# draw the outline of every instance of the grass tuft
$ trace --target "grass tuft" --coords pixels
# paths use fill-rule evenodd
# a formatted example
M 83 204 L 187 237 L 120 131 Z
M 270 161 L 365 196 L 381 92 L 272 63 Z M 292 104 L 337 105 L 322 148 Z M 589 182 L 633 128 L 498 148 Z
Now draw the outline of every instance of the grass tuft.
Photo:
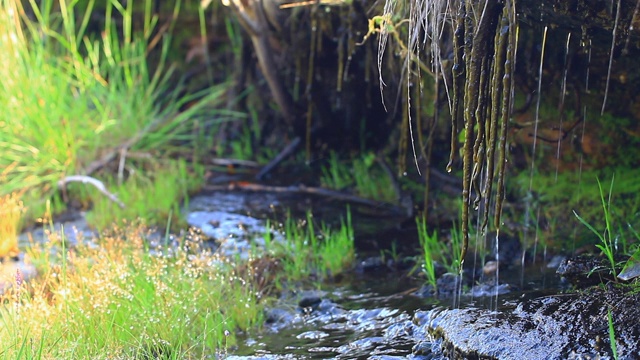
M 296 221 L 293 217 L 288 216 L 281 230 L 283 234 L 283 241 L 272 240 L 271 229 L 267 228 L 265 239 L 266 250 L 269 255 L 277 258 L 281 258 L 282 270 L 281 278 L 292 281 L 313 279 L 320 280 L 337 275 L 345 271 L 352 265 L 355 258 L 355 250 L 353 230 L 349 209 L 345 218 L 336 230 L 321 222 L 319 232 L 315 230 L 313 215 L 309 212 L 304 220 Z
M 348 188 L 353 187 L 358 195 L 365 198 L 393 203 L 397 201 L 398 195 L 390 175 L 385 173 L 381 166 L 377 166 L 376 155 L 372 153 L 368 153 L 352 160 L 348 163 L 340 160 L 334 151 L 330 155 L 328 165 L 322 169 L 321 182 L 324 187 L 340 190 L 344 190 Z
M 260 323 L 262 311 L 254 293 L 244 280 L 233 276 L 233 265 L 214 254 L 203 251 L 194 254 L 194 244 L 169 250 L 158 246 L 150 248 L 146 230 L 139 228 L 116 229 L 114 235 L 71 249 L 66 248 L 64 239 L 54 234 L 44 246 L 32 248 L 28 255 L 41 271 L 41 276 L 35 280 L 15 286 L 3 295 L 0 310 L 0 353 L 6 358 L 134 358 L 144 355 L 160 358 L 198 358 L 221 351 L 235 343 L 234 333 L 238 330 L 246 330 Z
M 610 270 L 614 278 L 616 278 L 617 266 L 615 258 L 616 248 L 615 250 L 613 235 L 613 222 L 611 205 L 614 181 L 614 177 L 612 177 L 611 184 L 609 190 L 609 195 L 607 199 L 605 199 L 605 194 L 599 179 L 597 180 L 605 224 L 605 230 L 602 232 L 598 231 L 575 211 L 574 214 L 579 221 L 598 237 L 601 243 L 596 245 L 605 255 L 609 261 L 611 266 Z
M 156 169 L 144 171 L 134 171 L 126 180 L 119 184 L 117 179 L 111 178 L 106 184 L 126 206 L 123 208 L 119 207 L 116 203 L 101 195 L 94 188 L 86 188 L 90 198 L 94 199 L 93 208 L 87 215 L 87 220 L 89 224 L 99 229 L 109 228 L 113 223 L 122 224 L 122 220 L 141 218 L 150 224 L 159 224 L 166 223 L 169 218 L 175 230 L 180 227 L 184 228 L 184 222 L 179 218 L 183 201 L 188 202 L 189 194 L 199 188 L 205 180 L 202 166 L 195 165 L 193 172 L 188 170 L 186 162 L 182 160 L 166 161 L 164 165 L 155 164 Z
M 196 143 L 211 141 L 212 129 L 221 122 L 236 118 L 238 114 L 217 109 L 224 107 L 227 84 L 215 85 L 196 94 L 183 95 L 183 84 L 173 81 L 174 67 L 166 62 L 170 51 L 172 23 L 160 27 L 157 15 L 151 14 L 152 0 L 141 2 L 109 0 L 100 11 L 94 0 L 83 2 L 63 0 L 59 1 L 23 2 L 16 0 L 5 0 L 0 7 L 0 46 L 3 50 L 0 74 L 0 162 L 0 196 L 20 191 L 30 194 L 23 199 L 33 219 L 42 216 L 43 203 L 56 193 L 58 182 L 67 176 L 82 174 L 96 176 L 97 170 L 118 161 L 119 178 L 130 168 L 159 168 L 150 166 L 156 159 L 183 153 L 191 148 L 206 149 Z M 88 23 L 99 24 L 95 16 L 105 19 L 101 31 L 88 31 Z M 173 10 L 174 19 L 180 10 L 181 2 L 177 1 Z M 143 16 L 134 13 L 134 3 L 141 6 Z M 154 174 L 146 174 L 139 177 L 154 178 Z
M 461 240 L 462 236 L 455 226 L 452 228 L 450 241 L 446 242 L 439 240 L 437 231 L 435 229 L 430 235 L 427 227 L 426 220 L 419 216 L 416 220 L 419 242 L 422 251 L 423 261 L 423 269 L 424 273 L 427 278 L 427 283 L 437 290 L 437 280 L 435 270 L 435 265 L 438 261 L 449 273 L 459 273 L 462 259 L 460 258 Z

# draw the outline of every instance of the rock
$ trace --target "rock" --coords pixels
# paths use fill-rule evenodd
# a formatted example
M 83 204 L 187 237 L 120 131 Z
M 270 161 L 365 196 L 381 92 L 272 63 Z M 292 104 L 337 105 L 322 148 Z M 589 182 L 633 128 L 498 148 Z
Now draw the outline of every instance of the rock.
M 625 281 L 629 281 L 636 278 L 640 277 L 640 263 L 636 257 L 632 256 L 626 263 L 624 267 L 617 277 L 621 280 Z
M 303 309 L 308 308 L 312 308 L 316 307 L 321 303 L 322 299 L 321 297 L 314 295 L 309 295 L 311 296 L 306 296 L 301 299 L 298 304 L 299 307 Z
M 612 352 L 609 338 L 608 313 L 611 312 L 618 357 L 622 359 L 640 359 L 640 324 L 637 320 L 640 316 L 640 293 L 631 286 L 610 286 L 606 289 L 596 287 L 584 292 L 544 297 L 522 302 L 510 310 L 494 311 L 469 308 L 463 309 L 444 310 L 440 308 L 415 317 L 437 341 L 441 341 L 441 349 L 450 359 L 470 358 L 493 359 L 545 359 L 612 358 Z
M 564 278 L 576 287 L 584 287 L 599 284 L 608 281 L 614 280 L 611 270 L 611 265 L 608 259 L 604 257 L 600 257 L 585 255 L 580 255 L 566 259 L 560 263 L 556 273 Z

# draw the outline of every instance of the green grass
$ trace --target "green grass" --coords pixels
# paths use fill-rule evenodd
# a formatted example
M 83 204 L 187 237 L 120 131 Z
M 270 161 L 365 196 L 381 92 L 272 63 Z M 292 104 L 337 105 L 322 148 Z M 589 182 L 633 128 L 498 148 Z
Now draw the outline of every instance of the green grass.
M 15 194 L 10 194 L 12 195 L 0 196 L 0 259 L 15 256 L 19 253 L 18 244 L 18 238 L 20 225 L 24 211 L 24 208 L 22 203 Z
M 614 234 L 612 212 L 611 205 L 614 181 L 613 176 L 612 178 L 608 194 L 608 198 L 605 198 L 605 194 L 602 187 L 599 179 L 597 180 L 598 184 L 601 203 L 605 225 L 604 231 L 598 231 L 575 211 L 574 214 L 579 221 L 598 237 L 600 243 L 595 246 L 604 253 L 609 262 L 611 267 L 610 269 L 614 279 L 616 276 L 616 270 L 617 266 L 615 258 L 616 249 L 614 245 Z
M 321 185 L 326 187 L 339 190 L 343 190 L 350 186 L 354 183 L 352 174 L 350 168 L 346 164 L 342 163 L 335 152 L 330 152 L 328 165 L 322 168 Z
M 324 269 L 328 274 L 333 275 L 338 274 L 349 268 L 355 259 L 355 251 L 353 227 L 351 221 L 351 213 L 347 210 L 346 221 L 342 220 L 339 229 L 333 230 L 324 224 L 322 225 L 321 236 L 323 241 L 319 248 L 318 259 L 320 269 Z
M 444 250 L 438 240 L 437 232 L 435 229 L 430 235 L 428 231 L 425 219 L 416 218 L 416 222 L 419 236 L 419 241 L 421 248 L 424 262 L 423 263 L 423 270 L 427 279 L 427 283 L 433 287 L 433 289 L 437 291 L 437 280 L 435 270 L 435 258 L 444 255 L 440 252 Z
M 188 202 L 190 192 L 198 189 L 204 181 L 204 172 L 201 166 L 195 165 L 195 169 L 190 171 L 183 160 L 167 161 L 165 165 L 156 164 L 158 170 L 142 171 L 135 171 L 119 185 L 117 179 L 110 178 L 107 182 L 108 186 L 126 206 L 122 208 L 93 188 L 88 189 L 90 198 L 94 199 L 92 209 L 87 215 L 87 223 L 99 229 L 105 229 L 111 227 L 114 223 L 121 224 L 123 220 L 143 219 L 149 224 L 164 224 L 170 217 L 174 230 L 185 226 L 180 217 L 182 207 L 184 202 Z
M 353 188 L 355 193 L 362 197 L 374 200 L 394 203 L 398 200 L 393 181 L 383 170 L 377 163 L 375 153 L 367 153 L 348 161 L 341 160 L 335 152 L 331 152 L 328 163 L 322 170 L 321 178 L 320 179 L 322 186 L 333 189 L 342 190 Z
M 440 240 L 436 229 L 430 235 L 425 219 L 419 216 L 416 220 L 419 243 L 422 251 L 423 271 L 427 279 L 427 283 L 437 290 L 437 280 L 435 272 L 435 265 L 437 261 L 440 264 L 449 272 L 454 274 L 460 271 L 461 260 L 460 256 L 461 242 L 462 236 L 455 226 L 452 228 L 449 242 Z
M 0 358 L 56 359 L 63 358 L 86 359 L 139 358 L 181 359 L 186 358 L 206 358 L 214 354 L 225 354 L 228 348 L 235 344 L 237 331 L 247 332 L 261 325 L 264 304 L 270 301 L 262 290 L 283 285 L 281 281 L 318 283 L 348 269 L 354 260 L 353 229 L 349 212 L 336 229 L 320 223 L 319 232 L 310 213 L 303 221 L 287 220 L 284 227 L 284 241 L 272 239 L 270 231 L 265 237 L 266 253 L 256 255 L 247 261 L 226 258 L 209 250 L 195 232 L 181 239 L 179 246 L 163 247 L 149 242 L 150 231 L 139 225 L 125 225 L 108 229 L 101 238 L 83 242 L 70 249 L 61 233 L 51 232 L 47 242 L 33 246 L 27 251 L 26 260 L 36 266 L 39 276 L 29 281 L 21 281 L 18 273 L 15 285 L 0 296 Z M 283 264 L 282 268 L 266 266 L 275 258 Z M 258 274 L 262 270 L 273 274 Z
M 611 214 L 618 219 L 624 219 L 632 223 L 636 221 L 640 213 L 640 184 L 637 180 L 637 170 L 620 167 L 585 171 L 581 174 L 572 172 L 559 173 L 556 180 L 554 173 L 539 172 L 533 175 L 533 192 L 529 192 L 523 189 L 528 189 L 530 176 L 528 172 L 524 172 L 510 180 L 508 188 L 520 190 L 518 195 L 530 210 L 529 218 L 521 220 L 535 228 L 540 221 L 549 225 L 541 229 L 542 235 L 547 238 L 548 245 L 558 249 L 573 249 L 592 244 L 587 227 L 562 226 L 562 224 L 573 223 L 576 219 L 570 209 L 578 210 L 580 217 L 588 223 L 593 224 L 602 222 L 602 205 L 599 197 L 600 189 L 597 179 L 601 179 L 605 182 L 610 182 L 611 174 L 615 174 L 615 182 L 611 188 L 610 205 Z M 619 231 L 621 242 L 631 235 L 622 229 L 611 229 Z M 514 211 L 512 216 L 522 216 Z M 554 239 L 563 239 L 555 242 Z
M 32 18 L 27 17 L 20 1 L 3 0 L 0 10 L 0 46 L 3 50 L 0 78 L 0 151 L 0 196 L 16 192 L 29 194 L 24 203 L 34 218 L 40 217 L 45 202 L 57 190 L 57 182 L 70 175 L 83 174 L 104 157 L 111 156 L 126 168 L 131 165 L 140 168 L 151 159 L 181 154 L 189 149 L 198 158 L 198 142 L 209 141 L 216 123 L 236 118 L 237 114 L 216 109 L 224 106 L 227 84 L 216 85 L 197 94 L 181 95 L 182 86 L 171 81 L 175 68 L 166 62 L 170 49 L 171 33 L 159 29 L 157 17 L 151 13 L 151 0 L 142 1 L 143 15 L 134 18 L 133 2 L 108 1 L 104 9 L 105 26 L 100 33 L 87 31 L 91 16 L 96 10 L 95 1 L 78 2 L 45 0 L 39 6 L 29 1 L 25 6 L 36 15 Z M 181 1 L 176 1 L 174 11 L 175 16 L 180 11 Z M 149 57 L 155 58 L 151 68 Z M 122 19 L 117 25 L 114 19 Z
M 612 314 L 611 307 L 609 307 L 607 312 L 608 324 L 610 346 L 612 353 L 613 359 L 618 360 L 617 346 L 615 336 L 615 332 L 613 319 Z
M 85 359 L 138 358 L 147 356 L 166 359 L 201 358 L 224 351 L 235 343 L 235 333 L 253 328 L 261 323 L 262 307 L 258 302 L 255 293 L 245 280 L 234 275 L 235 264 L 201 249 L 196 254 L 197 240 L 176 249 L 149 248 L 143 228 L 127 228 L 90 244 L 67 249 L 64 240 L 53 235 L 43 247 L 34 247 L 28 255 L 41 272 L 39 278 L 15 286 L 4 294 L 0 307 L 0 358 L 58 359 L 63 358 Z
M 355 250 L 353 228 L 351 221 L 350 211 L 347 211 L 346 219 L 342 220 L 340 226 L 336 228 L 332 228 L 321 222 L 317 232 L 312 214 L 309 212 L 304 220 L 296 220 L 292 217 L 288 216 L 281 229 L 284 240 L 279 242 L 272 239 L 271 234 L 271 229 L 267 228 L 265 239 L 266 251 L 277 258 L 281 258 L 283 267 L 282 278 L 291 281 L 310 280 L 308 279 L 322 280 L 337 275 L 350 267 L 355 259 Z

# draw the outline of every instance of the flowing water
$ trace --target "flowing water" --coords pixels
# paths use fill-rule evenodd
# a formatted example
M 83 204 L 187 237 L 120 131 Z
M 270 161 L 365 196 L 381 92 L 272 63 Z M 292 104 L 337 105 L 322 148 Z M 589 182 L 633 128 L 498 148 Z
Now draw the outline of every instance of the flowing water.
M 358 260 L 352 271 L 336 279 L 319 284 L 315 283 L 283 290 L 276 301 L 270 303 L 265 316 L 265 326 L 237 336 L 239 345 L 226 349 L 226 357 L 230 359 L 436 359 L 447 358 L 441 351 L 441 341 L 430 336 L 431 324 L 442 309 L 469 308 L 499 310 L 512 307 L 516 301 L 556 293 L 559 285 L 552 265 L 544 262 L 526 267 L 509 267 L 493 273 L 476 270 L 463 288 L 457 276 L 444 274 L 439 280 L 440 294 L 436 297 L 419 272 L 410 272 L 416 261 L 406 257 L 380 256 L 382 249 L 390 250 L 395 241 L 399 253 L 417 255 L 413 248 L 417 244 L 415 223 L 410 221 L 401 226 L 399 219 L 353 205 L 351 209 L 355 228 Z M 291 209 L 293 216 L 302 215 L 308 209 L 314 209 L 314 218 L 332 224 L 345 210 L 347 204 L 321 198 L 263 192 L 225 191 L 199 195 L 190 200 L 185 216 L 190 225 L 198 228 L 216 242 L 218 250 L 232 257 L 244 257 L 257 246 L 263 246 L 260 236 L 264 231 L 267 219 L 280 219 Z M 55 227 L 65 232 L 70 244 L 92 235 L 80 216 Z M 518 259 L 521 255 L 521 248 L 508 241 L 489 241 L 488 249 L 495 248 L 496 259 Z M 41 230 L 37 230 L 33 239 L 45 238 Z M 490 234 L 488 240 L 497 239 L 498 234 Z
M 498 309 L 515 300 L 544 294 L 548 286 L 558 287 L 545 264 L 524 269 L 517 267 L 500 274 L 501 282 L 497 283 L 497 275 L 464 290 L 454 284 L 454 290 L 448 294 L 443 291 L 440 297 L 435 297 L 420 275 L 409 275 L 410 260 L 393 261 L 389 256 L 381 258 L 380 249 L 389 249 L 393 241 L 399 241 L 399 251 L 411 251 L 416 242 L 417 233 L 413 225 L 400 226 L 398 219 L 386 218 L 352 206 L 359 259 L 353 271 L 333 281 L 284 291 L 267 312 L 265 327 L 240 335 L 238 347 L 228 349 L 228 359 L 392 359 L 397 358 L 438 359 L 443 357 L 439 350 L 440 343 L 432 340 L 428 332 L 428 312 L 436 308 L 473 307 Z M 204 233 L 218 239 L 224 236 L 223 246 L 228 252 L 251 248 L 243 234 L 260 232 L 266 217 L 284 213 L 285 208 L 301 209 L 314 208 L 314 219 L 323 219 L 319 214 L 325 214 L 327 222 L 333 222 L 330 215 L 344 212 L 345 204 L 318 198 L 305 198 L 298 196 L 276 196 L 268 193 L 219 192 L 196 197 L 191 202 L 187 218 L 191 225 L 200 227 Z M 243 222 L 242 231 L 238 232 L 238 222 Z M 496 255 L 500 251 L 496 240 Z M 520 253 L 510 255 L 518 258 Z

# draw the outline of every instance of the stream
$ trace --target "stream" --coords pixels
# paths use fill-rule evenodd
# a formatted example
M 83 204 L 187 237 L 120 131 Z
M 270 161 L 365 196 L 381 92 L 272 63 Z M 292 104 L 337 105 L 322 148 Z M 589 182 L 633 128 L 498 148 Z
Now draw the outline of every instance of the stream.
M 389 256 L 381 256 L 381 250 L 390 248 L 392 242 L 396 242 L 401 252 L 410 251 L 412 246 L 417 246 L 415 226 L 401 226 L 398 218 L 384 218 L 368 210 L 352 205 L 358 260 L 353 271 L 336 279 L 312 286 L 284 290 L 277 301 L 266 311 L 264 328 L 238 334 L 238 345 L 227 349 L 224 357 L 230 359 L 374 359 L 518 358 L 500 355 L 483 357 L 471 350 L 461 354 L 448 352 L 442 340 L 453 336 L 446 334 L 446 326 L 454 326 L 454 333 L 465 333 L 456 327 L 461 323 L 464 328 L 499 329 L 502 313 L 516 312 L 529 301 L 555 295 L 566 286 L 548 265 L 557 266 L 557 258 L 523 267 L 519 266 L 500 272 L 499 282 L 490 276 L 482 281 L 476 281 L 458 297 L 444 292 L 437 297 L 425 286 L 426 280 L 419 275 L 408 275 L 413 265 L 410 257 L 395 261 Z M 280 218 L 291 208 L 292 216 L 303 215 L 306 209 L 314 208 L 314 218 L 330 223 L 335 222 L 344 211 L 346 204 L 318 197 L 305 197 L 268 193 L 235 191 L 201 194 L 191 199 L 184 214 L 190 226 L 196 227 L 217 243 L 218 250 L 230 256 L 246 257 L 252 246 L 262 246 L 259 234 L 263 233 L 267 219 Z M 55 226 L 67 234 L 70 244 L 93 235 L 79 213 L 77 218 Z M 509 332 L 503 330 L 482 342 L 491 349 L 508 351 L 509 342 L 502 338 Z M 23 234 L 21 243 L 44 238 L 42 230 L 35 229 L 30 236 Z M 566 342 L 561 331 L 553 330 L 550 341 Z M 527 340 L 509 335 L 515 347 L 526 346 Z M 544 342 L 535 337 L 529 340 L 534 348 L 544 347 Z M 636 342 L 640 337 L 638 324 L 630 326 Z M 543 354 L 524 358 L 534 359 L 565 357 Z M 587 343 L 581 353 L 587 355 L 592 347 L 586 339 Z M 560 349 L 557 354 L 567 354 L 566 349 Z M 445 334 L 438 335 L 442 328 Z

